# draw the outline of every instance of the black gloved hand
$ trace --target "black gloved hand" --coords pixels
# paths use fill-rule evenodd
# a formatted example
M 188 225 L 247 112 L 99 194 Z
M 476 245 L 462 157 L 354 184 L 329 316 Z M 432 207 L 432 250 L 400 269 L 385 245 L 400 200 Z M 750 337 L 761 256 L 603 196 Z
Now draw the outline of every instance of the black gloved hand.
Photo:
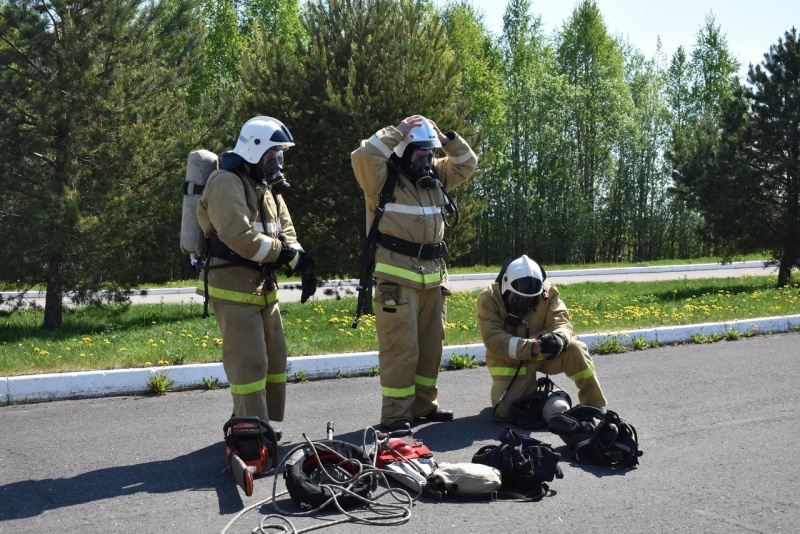
M 545 333 L 538 336 L 540 343 L 540 352 L 549 355 L 546 359 L 553 359 L 559 356 L 564 350 L 566 346 L 566 341 L 561 335 L 553 333 Z
M 290 247 L 283 243 L 281 251 L 278 258 L 275 262 L 279 265 L 286 265 L 291 272 L 296 266 L 291 264 L 296 258 L 299 253 L 298 251 Z
M 300 303 L 305 303 L 309 298 L 315 294 L 317 287 L 317 279 L 314 272 L 314 263 L 310 255 L 305 252 L 297 252 L 300 254 L 300 258 L 297 264 L 295 271 L 301 274 L 301 285 L 302 289 Z

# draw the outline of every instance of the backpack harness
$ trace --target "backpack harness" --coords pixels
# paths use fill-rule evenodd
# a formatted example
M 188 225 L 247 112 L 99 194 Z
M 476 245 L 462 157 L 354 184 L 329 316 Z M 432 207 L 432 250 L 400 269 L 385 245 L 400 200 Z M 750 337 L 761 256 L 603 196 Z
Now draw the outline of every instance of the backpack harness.
M 206 256 L 200 267 L 203 272 L 205 288 L 204 295 L 203 319 L 208 317 L 209 290 L 208 279 L 210 270 L 235 266 L 243 266 L 260 272 L 263 280 L 267 287 L 267 291 L 271 291 L 277 284 L 277 277 L 275 271 L 282 266 L 276 262 L 268 263 L 259 263 L 242 257 L 220 240 L 216 231 L 212 231 L 206 241 Z M 239 177 L 242 182 L 245 198 L 247 198 L 247 179 L 237 170 L 224 168 L 220 170 L 227 170 Z M 258 209 L 262 223 L 266 222 L 266 215 L 260 198 L 259 198 Z M 211 260 L 214 256 L 228 262 L 211 266 Z M 276 198 L 275 200 L 278 211 L 278 219 L 280 219 L 280 208 Z M 255 183 L 251 183 L 254 190 L 258 193 Z M 271 187 L 266 185 L 270 192 L 274 195 Z M 284 236 L 280 235 L 279 240 Z
M 572 452 L 578 462 L 617 467 L 635 467 L 643 453 L 639 448 L 637 432 L 633 426 L 613 411 L 586 405 L 578 405 L 551 418 L 548 428 L 550 432 L 559 435 Z

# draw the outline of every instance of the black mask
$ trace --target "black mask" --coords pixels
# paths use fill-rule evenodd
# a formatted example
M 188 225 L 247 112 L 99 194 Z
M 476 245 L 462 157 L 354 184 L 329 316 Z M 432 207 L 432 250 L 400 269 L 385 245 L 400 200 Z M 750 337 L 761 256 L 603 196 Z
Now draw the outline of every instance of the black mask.
M 517 315 L 509 313 L 505 319 L 505 323 L 510 326 L 514 328 L 518 327 L 523 321 L 521 314 Z
M 285 192 L 290 188 L 290 184 L 286 180 L 283 172 L 283 152 L 281 149 L 276 155 L 265 163 L 259 163 L 259 170 L 265 183 L 271 187 L 274 193 L 281 194 Z
M 414 145 L 409 145 L 405 152 L 404 157 L 405 162 L 403 166 L 404 171 L 418 187 L 428 190 L 433 189 L 437 186 L 437 181 L 435 177 L 435 171 L 432 166 L 433 158 L 433 150 L 430 150 L 424 155 L 411 162 L 411 158 L 417 150 L 428 150 Z

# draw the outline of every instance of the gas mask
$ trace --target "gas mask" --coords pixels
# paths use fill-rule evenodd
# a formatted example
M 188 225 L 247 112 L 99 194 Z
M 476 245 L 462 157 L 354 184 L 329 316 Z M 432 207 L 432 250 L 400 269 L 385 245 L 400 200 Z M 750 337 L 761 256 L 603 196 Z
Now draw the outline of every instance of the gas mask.
M 524 322 L 523 318 L 525 313 L 529 310 L 535 308 L 539 300 L 539 296 L 533 297 L 527 297 L 508 291 L 503 297 L 509 315 L 505 319 L 506 324 L 512 327 L 516 327 Z
M 281 194 L 285 192 L 290 188 L 290 184 L 287 182 L 283 173 L 283 150 L 278 150 L 273 157 L 264 162 L 262 158 L 258 165 L 259 171 L 265 183 L 270 186 L 274 193 Z
M 424 152 L 424 155 L 420 155 L 416 160 L 410 162 L 408 168 L 410 176 L 419 187 L 428 190 L 433 189 L 437 186 L 437 181 L 433 176 L 433 171 L 432 166 L 434 150 L 429 148 L 416 148 L 414 153 L 420 152 Z

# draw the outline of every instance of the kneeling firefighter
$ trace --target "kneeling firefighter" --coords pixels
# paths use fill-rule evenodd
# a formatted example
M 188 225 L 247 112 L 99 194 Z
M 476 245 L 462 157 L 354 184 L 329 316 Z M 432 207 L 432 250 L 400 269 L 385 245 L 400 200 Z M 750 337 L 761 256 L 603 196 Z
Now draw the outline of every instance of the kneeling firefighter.
M 515 410 L 515 402 L 536 392 L 538 383 L 536 375 L 537 371 L 550 375 L 564 373 L 577 384 L 579 403 L 603 408 L 607 403 L 595 374 L 595 367 L 586 345 L 575 338 L 567 307 L 561 299 L 556 286 L 546 281 L 546 273 L 540 265 L 526 255 L 507 258 L 496 280 L 479 295 L 477 301 L 477 315 L 480 332 L 486 348 L 486 364 L 492 379 L 491 396 L 495 420 L 522 420 L 528 415 Z
M 245 122 L 233 151 L 220 154 L 220 169 L 210 174 L 197 207 L 198 221 L 207 239 L 207 256 L 203 264 L 198 283 L 198 293 L 206 296 L 214 312 L 223 339 L 222 350 L 223 364 L 232 395 L 234 416 L 257 418 L 268 423 L 284 420 L 288 353 L 278 301 L 276 270 L 282 268 L 302 275 L 302 303 L 317 291 L 313 260 L 298 243 L 292 220 L 281 193 L 289 187 L 283 174 L 283 152 L 295 144 L 291 133 L 279 120 L 260 115 Z M 275 438 L 280 440 L 280 430 L 275 429 Z
M 434 122 L 420 115 L 405 118 L 398 126 L 387 126 L 361 142 L 359 147 L 350 154 L 355 176 L 365 195 L 367 222 L 366 250 L 375 253 L 365 254 L 362 268 L 373 269 L 376 288 L 374 301 L 379 352 L 380 377 L 382 397 L 381 424 L 390 431 L 410 428 L 412 420 L 447 421 L 453 420 L 453 412 L 439 408 L 437 381 L 443 350 L 445 307 L 443 282 L 447 279 L 444 258 L 448 250 L 444 235 L 447 213 L 458 213 L 448 192 L 468 180 L 476 168 L 477 157 L 465 140 L 453 131 L 442 133 Z M 371 282 L 371 277 L 364 276 L 361 291 Z M 444 151 L 444 157 L 434 157 L 437 149 Z

